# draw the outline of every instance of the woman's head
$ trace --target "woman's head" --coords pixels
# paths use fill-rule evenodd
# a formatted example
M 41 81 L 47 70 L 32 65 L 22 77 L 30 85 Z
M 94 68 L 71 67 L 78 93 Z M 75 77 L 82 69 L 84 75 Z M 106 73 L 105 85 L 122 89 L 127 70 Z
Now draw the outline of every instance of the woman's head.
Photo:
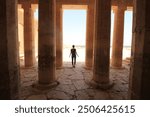
M 72 45 L 73 49 L 75 46 L 76 45 Z

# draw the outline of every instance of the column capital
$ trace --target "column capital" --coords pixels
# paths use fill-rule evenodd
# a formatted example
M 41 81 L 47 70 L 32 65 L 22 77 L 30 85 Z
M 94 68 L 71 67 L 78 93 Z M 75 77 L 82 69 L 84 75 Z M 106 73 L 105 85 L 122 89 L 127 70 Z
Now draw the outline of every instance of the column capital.
M 128 10 L 126 9 L 128 8 L 124 5 L 118 5 L 120 6 L 116 6 L 112 7 L 113 12 L 122 11 Z
M 127 6 L 123 5 L 119 5 L 118 8 L 118 10 L 123 10 L 123 11 L 127 10 Z
M 31 7 L 34 12 L 37 8 L 38 10 L 38 5 L 36 4 L 37 5 L 33 4 L 32 3 Z
M 31 4 L 29 3 L 24 3 L 26 4 L 22 4 L 21 7 L 23 10 L 32 9 L 33 12 L 35 12 L 35 11 L 38 7 L 38 5 Z
M 25 9 L 33 8 L 31 7 L 33 6 L 29 3 L 24 3 L 23 5 L 22 3 L 22 8 Z
M 112 8 L 114 14 L 117 10 L 119 8 L 117 7 L 119 6 L 113 6 Z
M 34 4 L 28 3 L 23 3 L 25 4 L 21 4 L 21 7 L 24 9 L 28 9 L 31 8 L 34 12 L 38 7 L 39 6 Z
M 18 9 L 22 9 L 22 5 L 20 4 L 18 4 Z

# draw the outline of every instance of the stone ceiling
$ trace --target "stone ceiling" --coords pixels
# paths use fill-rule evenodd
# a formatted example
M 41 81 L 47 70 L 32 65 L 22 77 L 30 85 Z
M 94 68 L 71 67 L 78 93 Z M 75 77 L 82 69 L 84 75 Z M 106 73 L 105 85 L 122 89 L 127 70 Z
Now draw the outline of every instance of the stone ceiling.
M 90 0 L 56 0 L 57 3 L 64 4 L 69 4 L 80 5 L 78 4 L 83 5 L 87 5 Z M 127 5 L 125 6 L 132 7 L 133 5 L 133 0 L 112 0 L 112 6 Z M 18 0 L 18 4 L 30 3 L 33 4 L 38 4 L 38 0 Z

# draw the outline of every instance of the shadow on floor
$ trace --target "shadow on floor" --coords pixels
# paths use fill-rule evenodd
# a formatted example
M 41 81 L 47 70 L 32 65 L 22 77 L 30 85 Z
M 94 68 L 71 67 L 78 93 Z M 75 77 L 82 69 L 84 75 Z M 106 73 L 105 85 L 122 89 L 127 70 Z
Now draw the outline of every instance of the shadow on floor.
M 30 100 L 109 100 L 118 100 L 116 99 L 122 100 L 127 99 L 128 89 L 129 65 L 125 63 L 124 62 L 125 69 L 110 69 L 110 79 L 115 83 L 114 87 L 108 90 L 104 91 L 105 90 L 96 89 L 86 84 L 85 80 L 88 78 L 92 78 L 92 70 L 85 69 L 84 67 L 84 63 L 80 62 L 81 63 L 77 63 L 77 65 L 74 69 L 69 62 L 65 62 L 63 67 L 56 70 L 56 76 L 60 84 L 58 86 L 51 89 L 42 90 L 38 90 L 34 88 L 32 88 L 32 84 L 36 82 L 38 79 L 37 71 L 37 67 L 29 68 L 27 69 L 21 68 L 21 99 Z

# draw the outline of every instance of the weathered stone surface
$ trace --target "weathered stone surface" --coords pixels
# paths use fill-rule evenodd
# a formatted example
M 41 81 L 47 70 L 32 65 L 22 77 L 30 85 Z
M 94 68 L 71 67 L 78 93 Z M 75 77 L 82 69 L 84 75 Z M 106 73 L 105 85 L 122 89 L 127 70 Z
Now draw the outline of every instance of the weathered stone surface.
M 48 99 L 57 99 L 64 100 L 68 100 L 72 99 L 72 97 L 61 91 L 57 91 L 54 90 L 50 91 L 47 95 Z
M 56 7 L 56 28 L 57 26 L 56 31 L 56 67 L 62 67 L 63 61 L 63 34 L 62 29 L 63 31 L 62 25 L 63 27 L 63 14 L 62 5 L 61 4 L 57 4 Z
M 77 74 L 69 76 L 69 79 L 76 80 L 84 79 L 83 78 L 83 76 L 82 75 L 78 75 Z
M 47 100 L 46 96 L 44 95 L 32 95 L 28 97 L 27 100 Z
M 0 1 L 0 93 L 0 99 L 18 99 L 19 97 L 19 83 L 20 85 L 19 73 L 18 48 L 18 41 L 17 30 L 18 32 L 17 25 L 17 4 L 17 0 L 2 0 L 4 1 Z
M 111 0 L 107 0 L 107 2 L 104 0 L 96 0 L 96 4 L 95 23 L 95 32 L 94 49 L 94 57 L 93 74 L 93 81 L 100 84 L 109 84 L 109 70 L 110 52 L 110 33 L 111 11 Z M 100 11 L 102 12 L 99 12 Z
M 86 31 L 87 29 L 86 34 L 86 47 L 85 60 L 85 64 L 87 68 L 92 68 L 93 62 L 93 42 L 94 38 L 93 40 L 94 36 L 94 18 L 95 20 L 94 15 L 94 9 L 95 11 L 94 6 L 95 8 L 94 4 L 95 6 L 95 2 L 94 0 L 90 0 L 89 3 L 89 5 L 87 11 L 87 27 Z
M 123 93 L 119 92 L 121 93 L 109 93 L 109 99 L 114 100 L 127 100 L 128 98 L 127 97 L 127 93 Z
M 123 53 L 122 55 L 123 51 L 122 53 L 123 49 L 123 44 L 124 28 L 124 17 L 125 7 L 121 6 L 119 6 L 113 9 L 115 14 L 114 21 L 114 25 L 113 40 L 112 51 L 112 55 L 111 66 L 114 68 L 121 68 L 122 66 L 122 57 Z
M 69 75 L 63 74 L 62 74 L 58 76 L 57 79 L 68 79 Z
M 37 75 L 33 73 L 29 73 L 29 72 L 25 74 L 24 75 L 25 78 L 30 78 L 38 76 Z
M 95 95 L 95 89 L 85 89 L 85 91 L 88 95 L 90 99 L 93 99 Z
M 76 74 L 72 67 L 70 69 L 66 68 L 68 69 L 64 69 L 64 74 L 67 75 L 72 75 Z
M 150 0 L 138 0 L 134 1 L 135 6 L 134 7 L 134 12 L 136 13 L 133 18 L 134 23 L 133 26 L 133 33 L 132 46 L 131 65 L 130 78 L 130 82 L 129 86 L 130 88 L 129 92 L 131 100 L 132 99 L 150 99 L 150 60 L 150 22 L 150 17 L 149 13 L 150 9 Z
M 78 90 L 87 89 L 89 86 L 82 80 L 76 80 L 78 81 L 74 81 L 73 83 L 76 89 Z
M 34 11 L 31 6 L 30 4 L 23 4 L 22 6 L 24 10 L 24 55 L 25 67 L 30 67 L 34 66 L 35 62 L 35 50 L 34 35 L 34 19 L 33 21 L 34 17 Z
M 98 100 L 103 99 L 127 99 L 128 85 L 128 77 L 129 72 L 126 68 L 121 70 L 113 69 L 110 70 L 110 79 L 113 79 L 115 83 L 114 87 L 110 89 L 107 91 L 98 90 L 88 86 L 85 82 L 84 79 L 90 78 L 91 80 L 92 76 L 92 70 L 83 69 L 81 65 L 79 63 L 78 68 L 68 70 L 68 67 L 72 65 L 71 64 L 65 63 L 63 64 L 67 67 L 65 68 L 64 66 L 63 70 L 57 70 L 57 78 L 60 84 L 56 87 L 50 90 L 49 89 L 45 90 L 39 90 L 33 89 L 31 85 L 37 80 L 37 72 L 38 71 L 33 68 L 31 69 L 21 69 L 21 78 L 22 76 L 21 83 L 22 83 L 21 88 L 21 99 L 28 99 L 31 95 L 31 97 L 33 100 L 36 95 L 44 95 L 49 99 L 76 99 L 90 99 L 90 100 L 94 99 Z M 78 75 L 78 78 L 76 78 L 76 75 Z M 36 76 L 36 77 L 32 77 L 32 76 Z M 30 73 L 29 74 L 29 75 L 26 74 Z M 72 77 L 74 78 L 69 78 Z M 69 74 L 68 72 L 69 70 Z
M 76 91 L 76 96 L 77 100 L 89 100 L 90 98 L 86 92 L 84 91 L 86 90 L 82 90 L 80 91 Z
M 110 99 L 108 93 L 103 91 L 96 91 L 95 94 L 94 99 L 97 100 L 101 100 L 106 99 L 104 100 Z
M 61 82 L 61 84 L 67 85 L 71 85 L 72 83 L 73 82 L 69 79 L 65 79 L 61 78 L 63 79 L 59 79 L 59 82 Z
M 56 73 L 55 75 L 56 67 L 56 53 L 55 43 L 56 45 L 55 38 L 55 0 L 46 1 L 44 0 L 40 0 L 39 3 L 39 22 L 39 26 L 38 33 L 39 31 L 38 38 L 38 73 L 38 79 L 39 77 L 38 83 L 41 84 L 48 84 L 52 83 L 56 81 Z
M 74 95 L 74 91 L 77 89 L 73 86 L 75 85 L 63 85 L 61 84 L 55 88 L 55 90 L 62 91 L 72 95 Z
M 25 87 L 21 88 L 21 93 L 20 98 L 22 99 L 26 99 L 27 97 L 32 95 L 32 91 L 33 90 L 29 89 L 29 87 Z

